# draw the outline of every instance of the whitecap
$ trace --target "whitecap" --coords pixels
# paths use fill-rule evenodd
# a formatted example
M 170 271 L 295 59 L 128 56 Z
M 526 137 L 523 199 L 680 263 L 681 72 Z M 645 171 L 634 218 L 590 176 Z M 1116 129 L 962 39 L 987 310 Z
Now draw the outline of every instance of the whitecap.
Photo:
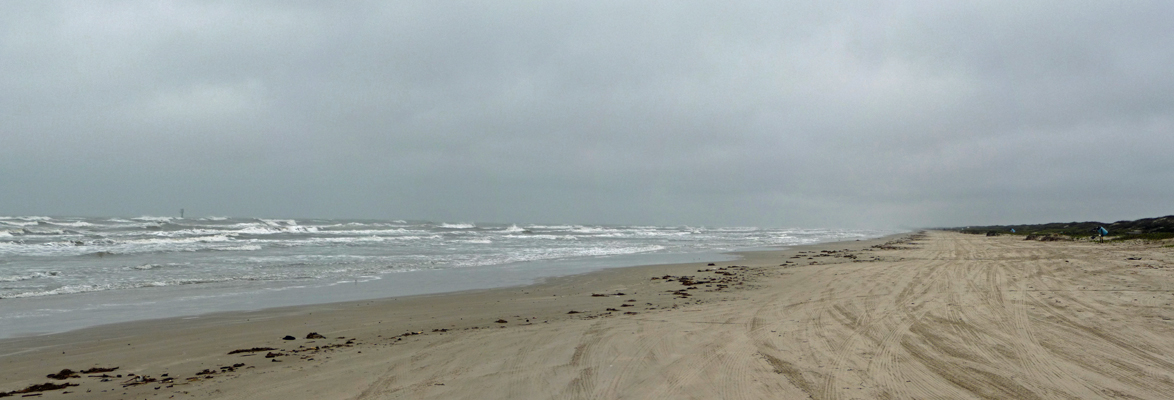
M 286 225 L 278 225 L 265 226 L 259 226 L 255 225 L 240 230 L 236 232 L 242 234 L 261 235 L 284 233 L 314 233 L 319 232 L 318 227 L 308 226 Z
M 529 229 L 554 230 L 570 230 L 575 228 L 575 226 L 569 225 L 527 225 L 526 228 Z
M 12 221 L 0 220 L 0 224 L 4 224 L 6 225 L 22 227 L 27 226 L 34 226 L 38 225 L 38 221 Z
M 254 251 L 263 249 L 258 245 L 243 245 L 241 246 L 221 247 L 215 248 L 212 250 L 221 251 Z
M 150 222 L 170 222 L 176 218 L 170 217 L 166 217 L 144 216 L 139 216 L 141 217 L 131 218 L 134 220 Z
M 36 279 L 40 278 L 53 277 L 61 275 L 59 271 L 38 271 L 30 274 L 24 275 L 4 276 L 0 276 L 0 282 L 16 282 Z
M 56 226 L 77 227 L 84 227 L 95 226 L 88 222 L 83 221 L 67 222 L 59 222 L 45 221 L 45 223 Z
M 20 216 L 16 217 L 11 217 L 14 219 L 18 219 L 28 221 L 45 221 L 52 220 L 52 218 L 51 217 L 43 216 Z

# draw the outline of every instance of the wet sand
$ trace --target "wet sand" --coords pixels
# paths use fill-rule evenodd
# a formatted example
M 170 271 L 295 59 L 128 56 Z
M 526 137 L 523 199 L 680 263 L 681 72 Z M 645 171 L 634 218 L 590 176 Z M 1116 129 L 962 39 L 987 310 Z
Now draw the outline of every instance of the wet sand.
M 1174 382 L 1174 248 L 1146 244 L 1025 241 L 1016 236 L 990 237 L 933 231 L 921 236 L 798 247 L 790 250 L 745 253 L 738 261 L 620 268 L 552 280 L 533 286 L 211 315 L 110 325 L 51 335 L 0 340 L 0 393 L 48 382 L 79 385 L 43 392 L 42 398 L 254 398 L 259 399 L 516 398 L 1169 398 Z M 57 381 L 45 376 L 67 368 L 77 371 L 95 367 L 119 367 Z M 312 331 L 324 338 L 306 339 Z

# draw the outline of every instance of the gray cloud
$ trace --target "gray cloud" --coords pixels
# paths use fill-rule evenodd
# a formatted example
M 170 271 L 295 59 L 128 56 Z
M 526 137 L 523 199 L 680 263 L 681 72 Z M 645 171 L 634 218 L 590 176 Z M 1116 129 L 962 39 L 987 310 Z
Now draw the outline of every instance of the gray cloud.
M 201 215 L 398 218 L 473 221 L 876 227 L 1134 218 L 1169 214 L 1174 190 L 1174 96 L 1174 77 L 1167 72 L 1174 59 L 1174 7 L 1162 2 L 1071 4 L 1058 2 L 859 2 L 714 4 L 603 2 L 567 3 L 460 3 L 403 1 L 322 5 L 317 2 L 117 2 L 7 2 L 0 11 L 0 214 L 107 215 L 169 214 L 181 206 Z

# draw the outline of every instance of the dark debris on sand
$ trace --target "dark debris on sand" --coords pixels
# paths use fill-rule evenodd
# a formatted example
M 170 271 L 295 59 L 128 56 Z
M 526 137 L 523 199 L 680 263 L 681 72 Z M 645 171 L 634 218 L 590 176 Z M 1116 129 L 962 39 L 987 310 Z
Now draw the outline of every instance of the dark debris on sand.
M 94 367 L 80 371 L 80 373 L 86 374 L 99 373 L 111 372 L 120 368 L 118 367 Z
M 78 384 L 64 383 L 60 384 L 48 383 L 42 384 L 34 384 L 20 390 L 7 392 L 0 392 L 0 397 L 8 397 L 20 394 L 25 394 L 48 391 L 64 389 L 71 386 L 78 386 Z
M 57 373 L 53 374 L 48 374 L 47 377 L 52 379 L 63 380 L 71 378 L 78 378 L 80 377 L 76 372 L 69 369 L 63 369 Z
M 229 355 L 241 353 L 248 353 L 266 351 L 276 350 L 275 348 L 269 347 L 253 347 L 255 348 L 243 349 L 233 350 L 228 353 Z

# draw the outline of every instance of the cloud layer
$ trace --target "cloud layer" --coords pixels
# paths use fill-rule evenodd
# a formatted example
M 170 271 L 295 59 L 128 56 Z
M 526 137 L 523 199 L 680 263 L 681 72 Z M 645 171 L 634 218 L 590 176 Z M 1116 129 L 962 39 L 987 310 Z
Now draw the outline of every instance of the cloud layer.
M 1174 75 L 1167 72 L 1174 63 L 1174 6 L 1159 1 L 1073 5 L 1064 2 L 947 4 L 939 2 L 747 2 L 709 5 L 678 2 L 483 2 L 398 1 L 329 5 L 316 2 L 17 2 L 0 7 L 0 214 L 107 215 L 173 214 L 181 206 L 198 215 L 395 218 L 459 221 L 612 223 L 852 227 L 926 226 L 1137 218 L 1174 213 Z

